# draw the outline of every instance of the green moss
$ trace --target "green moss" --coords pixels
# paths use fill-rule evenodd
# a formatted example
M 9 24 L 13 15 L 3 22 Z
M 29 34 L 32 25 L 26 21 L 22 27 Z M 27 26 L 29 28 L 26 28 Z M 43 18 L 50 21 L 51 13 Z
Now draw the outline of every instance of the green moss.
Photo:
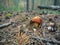
M 12 14 L 9 13 L 4 16 L 6 17 L 12 17 Z

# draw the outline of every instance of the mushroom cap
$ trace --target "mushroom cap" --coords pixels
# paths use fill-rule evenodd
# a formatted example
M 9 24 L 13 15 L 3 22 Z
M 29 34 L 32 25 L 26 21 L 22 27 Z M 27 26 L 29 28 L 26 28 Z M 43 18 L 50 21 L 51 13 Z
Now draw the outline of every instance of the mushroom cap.
M 42 23 L 42 18 L 38 16 L 37 16 L 33 18 L 32 17 L 32 22 Z

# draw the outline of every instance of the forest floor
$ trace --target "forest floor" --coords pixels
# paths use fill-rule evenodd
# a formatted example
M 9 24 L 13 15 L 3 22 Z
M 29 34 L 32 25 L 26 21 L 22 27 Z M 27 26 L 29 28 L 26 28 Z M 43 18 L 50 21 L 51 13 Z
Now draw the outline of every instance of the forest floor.
M 25 13 L 21 13 L 17 15 L 12 16 L 10 19 L 5 19 L 5 15 L 1 15 L 3 16 L 0 15 L 0 26 L 1 25 L 5 23 L 7 23 L 11 22 L 13 24 L 10 24 L 10 25 L 0 29 L 0 38 L 1 36 L 0 41 L 0 45 L 50 45 L 48 44 L 52 45 L 56 45 L 59 44 L 60 40 L 60 35 L 59 37 L 60 33 L 60 15 L 57 15 L 58 18 L 54 19 L 55 15 L 54 14 L 48 15 L 43 15 L 45 14 L 41 15 L 32 13 L 27 13 L 23 12 Z M 46 30 L 46 29 L 42 27 L 43 28 L 36 29 L 38 30 L 34 32 L 33 30 L 29 29 L 30 25 L 31 24 L 29 24 L 31 19 L 36 16 L 40 16 L 43 20 L 43 23 L 49 24 L 47 23 L 49 18 L 49 17 L 53 17 L 52 18 L 56 23 L 58 27 L 58 30 L 55 32 L 48 32 L 48 30 Z M 19 31 L 22 30 L 21 32 Z M 49 43 L 52 42 L 54 43 Z M 1 20 L 2 20 L 2 21 L 1 22 Z M 45 32 L 44 33 L 44 31 L 45 31 Z M 56 38 L 58 39 L 55 39 Z M 39 39 L 40 39 L 40 40 L 39 41 Z M 43 41 L 42 42 L 42 40 L 43 40 Z M 44 43 L 44 41 L 45 41 L 45 42 Z M 56 43 L 55 44 L 55 42 L 56 42 Z

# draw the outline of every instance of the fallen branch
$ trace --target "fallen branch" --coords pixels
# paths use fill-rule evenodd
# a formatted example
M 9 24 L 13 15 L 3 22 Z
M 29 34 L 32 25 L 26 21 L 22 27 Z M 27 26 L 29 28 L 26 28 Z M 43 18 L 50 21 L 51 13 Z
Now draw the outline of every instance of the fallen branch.
M 3 23 L 5 24 L 0 25 L 0 29 L 6 27 L 10 25 L 12 20 L 10 19 L 11 20 L 7 23 Z

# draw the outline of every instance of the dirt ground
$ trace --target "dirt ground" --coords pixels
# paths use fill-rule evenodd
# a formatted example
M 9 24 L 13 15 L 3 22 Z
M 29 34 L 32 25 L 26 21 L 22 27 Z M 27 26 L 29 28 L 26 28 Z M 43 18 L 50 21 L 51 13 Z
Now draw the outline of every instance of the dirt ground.
M 1 45 L 3 44 L 6 45 L 49 45 L 46 43 L 48 43 L 51 45 L 56 45 L 54 44 L 49 43 L 50 42 L 45 43 L 42 41 L 38 39 L 43 38 L 48 40 L 52 40 L 53 38 L 53 43 L 55 38 L 57 34 L 58 35 L 60 34 L 59 30 L 60 32 L 60 15 L 57 15 L 58 18 L 54 19 L 55 15 L 53 14 L 52 14 L 48 15 L 50 14 L 44 15 L 45 14 L 41 15 L 32 13 L 21 13 L 18 15 L 16 15 L 11 18 L 10 17 L 12 24 L 8 26 L 1 29 L 0 30 L 1 33 L 0 34 L 1 38 L 2 37 L 4 38 L 0 40 L 2 40 L 2 44 L 0 41 Z M 52 18 L 56 23 L 58 27 L 58 30 L 55 32 L 48 32 L 48 30 L 42 27 L 43 28 L 40 28 L 36 29 L 35 33 L 31 28 L 33 26 L 29 26 L 31 25 L 29 24 L 31 19 L 36 16 L 40 16 L 43 20 L 43 25 L 44 23 L 48 24 L 48 21 L 49 17 L 53 17 Z M 0 22 L 1 25 L 5 23 L 8 23 L 9 21 L 10 20 L 7 21 L 6 19 L 6 22 Z M 37 37 L 37 40 L 33 39 L 31 39 L 33 36 L 34 38 Z M 2 17 L 0 16 L 2 19 L 6 17 L 3 16 Z M 44 33 L 44 31 L 45 31 L 45 32 Z M 59 38 L 60 37 L 58 37 L 58 38 Z M 40 41 L 40 42 L 39 43 L 39 41 Z

